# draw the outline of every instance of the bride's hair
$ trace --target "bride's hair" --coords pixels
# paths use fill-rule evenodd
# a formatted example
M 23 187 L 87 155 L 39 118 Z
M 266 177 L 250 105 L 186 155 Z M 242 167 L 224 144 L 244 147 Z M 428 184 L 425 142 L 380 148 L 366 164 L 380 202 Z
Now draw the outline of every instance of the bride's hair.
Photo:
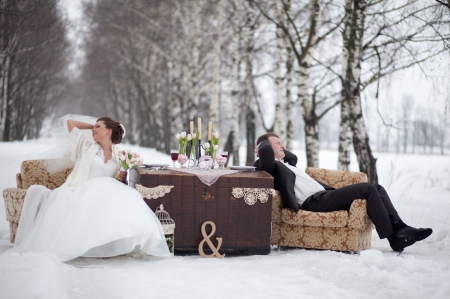
M 109 117 L 102 117 L 97 120 L 98 121 L 102 121 L 105 125 L 107 129 L 112 129 L 111 139 L 112 143 L 117 144 L 119 144 L 122 140 L 122 138 L 124 134 L 124 130 L 120 123 L 113 120 Z

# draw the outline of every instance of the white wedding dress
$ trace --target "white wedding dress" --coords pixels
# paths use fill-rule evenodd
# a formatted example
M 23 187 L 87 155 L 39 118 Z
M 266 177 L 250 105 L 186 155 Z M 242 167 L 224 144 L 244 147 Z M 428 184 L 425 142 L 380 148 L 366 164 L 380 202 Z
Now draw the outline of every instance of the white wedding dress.
M 30 187 L 27 192 L 18 228 L 15 245 L 11 250 L 22 252 L 47 252 L 54 253 L 62 261 L 70 260 L 80 256 L 87 257 L 109 257 L 129 253 L 138 245 L 143 252 L 156 256 L 170 256 L 163 231 L 159 221 L 155 215 L 145 203 L 137 191 L 113 178 L 117 173 L 116 160 L 114 156 L 105 164 L 101 147 L 93 160 L 89 175 L 89 179 L 74 189 L 64 185 L 52 191 L 43 186 L 35 185 Z

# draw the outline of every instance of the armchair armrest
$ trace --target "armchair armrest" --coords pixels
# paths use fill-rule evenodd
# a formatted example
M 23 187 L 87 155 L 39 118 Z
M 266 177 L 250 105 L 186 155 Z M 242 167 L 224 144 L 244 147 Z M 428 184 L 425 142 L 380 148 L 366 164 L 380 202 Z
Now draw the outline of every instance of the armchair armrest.
M 328 185 L 334 188 L 338 188 L 349 185 L 359 183 L 367 182 L 367 174 L 360 172 L 355 172 L 335 170 L 319 168 L 308 167 L 305 171 L 307 174 L 316 180 Z
M 361 230 L 371 229 L 375 228 L 367 213 L 366 202 L 366 200 L 360 199 L 356 199 L 352 204 L 349 211 L 348 226 L 349 227 Z
M 278 190 L 275 190 L 275 195 L 272 195 L 272 223 L 281 223 L 282 221 L 281 214 L 282 216 L 282 201 L 281 196 Z
M 17 222 L 19 221 L 26 193 L 27 193 L 27 189 L 11 188 L 3 190 L 3 195 L 5 204 L 6 220 L 10 222 Z

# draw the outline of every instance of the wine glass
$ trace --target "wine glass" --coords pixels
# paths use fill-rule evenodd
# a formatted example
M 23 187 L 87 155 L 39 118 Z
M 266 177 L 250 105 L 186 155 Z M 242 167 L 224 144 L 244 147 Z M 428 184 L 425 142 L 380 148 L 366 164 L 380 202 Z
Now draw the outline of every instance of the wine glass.
M 227 161 L 227 158 L 225 156 L 219 155 L 216 158 L 216 162 L 218 163 L 219 167 L 219 169 L 224 169 L 224 165 Z
M 175 163 L 178 159 L 179 154 L 179 150 L 177 149 L 172 149 L 171 152 L 171 159 L 173 162 L 173 167 L 175 167 Z
M 228 158 L 228 152 L 226 151 L 221 151 L 220 154 L 222 157 L 227 158 Z

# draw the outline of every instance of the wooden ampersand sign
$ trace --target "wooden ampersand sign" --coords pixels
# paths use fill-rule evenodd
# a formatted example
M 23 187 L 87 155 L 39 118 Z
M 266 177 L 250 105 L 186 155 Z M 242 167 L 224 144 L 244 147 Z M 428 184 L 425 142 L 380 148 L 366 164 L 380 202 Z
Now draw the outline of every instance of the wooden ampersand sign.
M 199 255 L 204 258 L 210 258 L 215 256 L 219 258 L 224 258 L 225 254 L 220 255 L 219 250 L 222 244 L 222 238 L 216 238 L 218 242 L 218 244 L 217 248 L 214 246 L 210 239 L 214 234 L 216 230 L 216 225 L 211 221 L 207 221 L 202 224 L 201 231 L 203 238 L 204 238 L 200 243 L 198 247 Z M 212 254 L 208 255 L 205 254 L 203 250 L 203 246 L 205 242 L 207 243 L 210 248 L 213 252 Z M 207 224 L 211 225 L 212 230 L 210 234 L 208 236 L 206 233 L 205 228 Z

